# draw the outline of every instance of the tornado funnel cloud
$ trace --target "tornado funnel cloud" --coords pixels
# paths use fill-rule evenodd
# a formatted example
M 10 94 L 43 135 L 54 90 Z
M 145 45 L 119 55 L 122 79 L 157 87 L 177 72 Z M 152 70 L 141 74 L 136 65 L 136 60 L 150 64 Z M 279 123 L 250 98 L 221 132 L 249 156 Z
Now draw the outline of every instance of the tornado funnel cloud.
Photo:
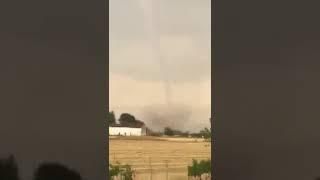
M 148 37 L 148 41 L 150 45 L 151 49 L 151 53 L 152 59 L 158 62 L 164 86 L 165 101 L 166 105 L 170 106 L 171 104 L 171 90 L 172 92 L 169 77 L 168 65 L 164 59 L 161 54 L 160 39 L 159 33 L 157 32 L 158 26 L 157 28 L 155 23 L 154 6 L 154 1 L 152 0 L 138 0 L 139 4 L 140 7 L 143 13 L 144 21 L 144 27 Z

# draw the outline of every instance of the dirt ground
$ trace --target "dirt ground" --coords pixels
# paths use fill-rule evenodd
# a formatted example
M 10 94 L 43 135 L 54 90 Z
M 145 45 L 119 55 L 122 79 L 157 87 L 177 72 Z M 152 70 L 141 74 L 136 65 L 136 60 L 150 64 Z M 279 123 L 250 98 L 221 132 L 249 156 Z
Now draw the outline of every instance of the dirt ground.
M 187 166 L 191 164 L 193 159 L 201 160 L 202 159 L 211 159 L 211 146 L 210 142 L 205 142 L 201 139 L 183 138 L 168 138 L 146 137 L 109 137 L 109 162 L 113 164 L 118 161 L 121 164 L 127 164 L 131 165 L 135 172 L 135 180 L 188 180 L 187 171 Z

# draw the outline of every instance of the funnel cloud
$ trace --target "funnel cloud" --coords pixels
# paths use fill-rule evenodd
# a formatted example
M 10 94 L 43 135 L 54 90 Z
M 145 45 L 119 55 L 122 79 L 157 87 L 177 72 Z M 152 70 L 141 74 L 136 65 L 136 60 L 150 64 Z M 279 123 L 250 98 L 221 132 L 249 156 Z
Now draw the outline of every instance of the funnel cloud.
M 155 23 L 157 19 L 154 18 L 154 6 L 155 1 L 154 3 L 152 0 L 139 0 L 140 5 L 142 12 L 143 10 L 144 23 L 146 31 L 148 35 L 148 38 L 151 49 L 151 58 L 158 62 L 161 74 L 162 74 L 164 87 L 165 96 L 165 100 L 167 105 L 170 106 L 171 98 L 171 90 L 169 78 L 168 73 L 167 65 L 165 61 L 162 56 L 160 43 L 160 37 L 158 32 L 157 31 L 158 28 Z

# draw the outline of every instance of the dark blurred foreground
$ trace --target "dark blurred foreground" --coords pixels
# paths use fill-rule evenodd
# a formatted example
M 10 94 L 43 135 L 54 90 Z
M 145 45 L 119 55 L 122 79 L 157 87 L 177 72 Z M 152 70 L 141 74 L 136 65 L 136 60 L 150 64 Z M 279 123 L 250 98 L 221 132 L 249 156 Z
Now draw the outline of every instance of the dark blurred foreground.
M 61 164 L 57 163 L 43 163 L 39 165 L 39 166 L 35 171 L 33 178 L 33 180 L 82 180 L 82 179 L 79 173 Z M 19 175 L 18 166 L 13 156 L 10 156 L 6 159 L 1 159 L 0 162 L 0 179 L 3 180 L 18 180 L 20 179 Z

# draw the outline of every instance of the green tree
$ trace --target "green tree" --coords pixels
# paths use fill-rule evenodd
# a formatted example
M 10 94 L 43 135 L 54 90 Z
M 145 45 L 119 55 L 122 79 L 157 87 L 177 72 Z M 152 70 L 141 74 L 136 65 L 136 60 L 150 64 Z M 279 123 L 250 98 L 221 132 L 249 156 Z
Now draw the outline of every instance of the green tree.
M 108 113 L 107 116 L 107 121 L 109 125 L 116 124 L 116 120 L 115 115 L 113 111 L 112 111 Z
M 135 122 L 136 120 L 134 116 L 128 113 L 122 113 L 120 116 L 119 120 L 120 124 L 131 123 Z
M 119 122 L 121 126 L 132 127 L 142 127 L 144 124 L 145 126 L 144 122 L 141 121 L 136 119 L 134 116 L 128 113 L 124 113 L 120 115 Z

